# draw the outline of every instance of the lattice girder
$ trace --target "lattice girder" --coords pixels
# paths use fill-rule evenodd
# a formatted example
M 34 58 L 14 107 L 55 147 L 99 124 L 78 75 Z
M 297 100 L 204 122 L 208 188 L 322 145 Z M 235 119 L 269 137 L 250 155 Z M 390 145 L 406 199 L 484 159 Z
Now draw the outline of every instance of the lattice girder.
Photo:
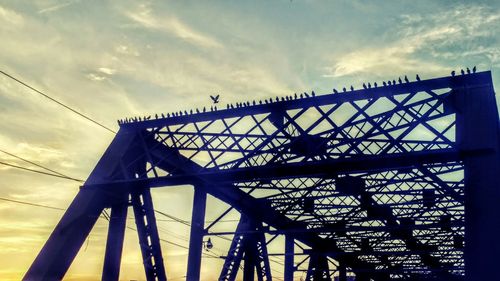
M 123 152 L 121 157 L 109 160 L 119 167 L 113 171 L 113 176 L 86 183 L 84 188 L 100 190 L 136 186 L 156 187 L 185 184 L 204 187 L 207 193 L 229 204 L 245 216 L 270 226 L 275 234 L 293 234 L 294 239 L 313 249 L 322 249 L 318 255 L 335 259 L 360 278 L 379 280 L 411 280 L 426 279 L 468 280 L 493 273 L 490 257 L 500 255 L 500 243 L 495 243 L 493 234 L 500 228 L 493 215 L 496 204 L 492 199 L 499 195 L 494 186 L 500 183 L 495 175 L 500 169 L 500 132 L 490 72 L 461 75 L 335 94 L 320 95 L 305 98 L 291 97 L 282 100 L 247 103 L 243 106 L 192 114 L 179 114 L 146 121 L 120 123 L 120 136 L 127 135 L 134 153 Z M 123 176 L 127 170 L 138 171 L 132 179 Z M 487 253 L 474 261 L 470 253 Z M 136 169 L 147 162 L 145 170 Z

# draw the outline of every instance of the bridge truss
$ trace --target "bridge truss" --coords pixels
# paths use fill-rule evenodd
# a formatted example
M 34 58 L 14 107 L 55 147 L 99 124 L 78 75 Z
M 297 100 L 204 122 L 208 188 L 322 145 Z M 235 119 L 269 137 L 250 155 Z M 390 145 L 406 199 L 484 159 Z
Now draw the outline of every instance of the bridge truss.
M 147 280 L 167 280 L 158 234 L 150 189 L 163 186 L 192 185 L 195 189 L 187 273 L 187 280 L 200 280 L 203 236 L 218 234 L 210 230 L 217 221 L 205 227 L 207 193 L 228 204 L 242 214 L 235 232 L 218 280 L 233 280 L 243 264 L 243 280 L 272 280 L 266 234 L 285 236 L 284 259 L 284 278 L 288 281 L 306 264 L 307 280 L 347 280 L 347 275 L 355 275 L 357 280 L 497 280 L 496 262 L 500 254 L 500 213 L 497 206 L 500 201 L 499 119 L 490 71 L 471 74 L 390 85 L 332 94 L 295 96 L 243 103 L 226 109 L 198 110 L 147 120 L 120 122 L 120 130 L 67 210 L 25 276 L 23 280 L 61 280 L 103 210 L 111 208 L 102 280 L 118 280 L 127 209 L 133 207 Z

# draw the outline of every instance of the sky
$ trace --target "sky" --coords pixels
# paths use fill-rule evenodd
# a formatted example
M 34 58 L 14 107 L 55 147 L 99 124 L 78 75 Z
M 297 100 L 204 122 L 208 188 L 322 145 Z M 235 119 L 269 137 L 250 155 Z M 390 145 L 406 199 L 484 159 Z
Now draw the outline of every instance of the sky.
M 388 81 L 406 75 L 412 79 L 417 72 L 423 79 L 449 75 L 451 71 L 476 65 L 480 71 L 491 69 L 495 86 L 500 88 L 500 1 L 383 1 L 341 0 L 324 1 L 308 0 L 241 1 L 108 1 L 0 0 L 0 70 L 16 77 L 113 129 L 118 130 L 117 120 L 125 117 L 198 108 L 211 104 L 209 95 L 220 94 L 222 104 L 303 92 L 330 93 L 333 89 L 353 85 L 357 89 L 365 81 Z M 113 134 L 74 114 L 6 77 L 0 76 L 0 149 L 14 154 L 76 178 L 85 179 L 113 138 Z M 0 280 L 20 280 L 64 212 L 58 210 L 19 204 L 0 199 Z M 65 209 L 78 191 L 78 183 L 0 165 L 0 197 Z M 100 280 L 107 227 L 104 220 L 100 219 L 66 275 L 65 280 Z M 192 187 L 183 186 L 153 190 L 154 203 L 157 209 L 189 221 L 191 211 Z M 136 233 L 127 229 L 120 280 L 145 280 Z M 187 250 L 164 242 L 162 247 L 169 280 L 182 280 L 186 270 Z M 159 217 L 160 237 L 186 246 L 189 230 L 186 226 Z M 202 280 L 215 280 L 222 264 L 219 259 L 203 258 Z M 206 220 L 214 219 L 226 206 L 210 197 Z M 0 162 L 35 168 L 11 156 L 0 152 Z M 227 242 L 214 239 L 216 255 L 225 255 Z M 231 213 L 222 229 L 233 230 L 238 214 Z M 277 274 L 283 270 L 279 264 L 272 262 Z M 128 225 L 134 226 L 131 213 Z

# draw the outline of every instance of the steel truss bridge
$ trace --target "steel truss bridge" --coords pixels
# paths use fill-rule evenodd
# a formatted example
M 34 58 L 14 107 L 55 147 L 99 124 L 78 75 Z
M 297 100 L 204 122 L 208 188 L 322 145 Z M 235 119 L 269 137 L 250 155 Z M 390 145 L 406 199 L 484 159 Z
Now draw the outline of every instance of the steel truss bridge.
M 162 254 L 150 189 L 164 186 L 189 185 L 195 187 L 186 280 L 199 280 L 204 236 L 212 235 L 211 228 L 223 215 L 209 226 L 205 225 L 206 197 L 210 194 L 240 212 L 241 216 L 220 272 L 219 280 L 235 280 L 238 269 L 243 268 L 243 280 L 272 280 L 266 234 L 284 236 L 284 280 L 293 280 L 301 266 L 306 266 L 307 280 L 345 280 L 355 275 L 355 280 L 499 280 L 498 263 L 500 256 L 500 158 L 499 119 L 490 71 L 484 72 L 388 85 L 325 95 L 303 95 L 237 104 L 226 109 L 199 110 L 150 119 L 120 122 L 120 130 L 78 193 L 26 274 L 24 280 L 61 280 L 104 209 L 111 208 L 102 280 L 118 280 L 128 206 L 133 208 L 147 280 L 167 280 Z

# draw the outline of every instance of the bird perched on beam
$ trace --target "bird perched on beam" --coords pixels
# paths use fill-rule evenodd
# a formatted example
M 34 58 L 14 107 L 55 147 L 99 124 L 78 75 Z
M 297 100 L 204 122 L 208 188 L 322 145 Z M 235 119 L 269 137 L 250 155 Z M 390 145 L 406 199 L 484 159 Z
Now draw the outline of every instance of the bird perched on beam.
M 472 70 L 473 73 L 476 73 L 477 69 L 475 65 Z
M 451 70 L 451 76 L 455 76 L 456 73 L 454 69 L 452 72 Z
M 409 80 L 407 76 L 405 74 L 404 81 L 407 83 L 409 83 Z
M 215 96 L 210 95 L 210 97 L 212 100 L 214 104 L 216 104 L 220 101 L 219 100 L 220 95 L 219 94 Z
M 421 80 L 418 74 L 416 74 L 416 79 L 417 81 L 421 81 Z

